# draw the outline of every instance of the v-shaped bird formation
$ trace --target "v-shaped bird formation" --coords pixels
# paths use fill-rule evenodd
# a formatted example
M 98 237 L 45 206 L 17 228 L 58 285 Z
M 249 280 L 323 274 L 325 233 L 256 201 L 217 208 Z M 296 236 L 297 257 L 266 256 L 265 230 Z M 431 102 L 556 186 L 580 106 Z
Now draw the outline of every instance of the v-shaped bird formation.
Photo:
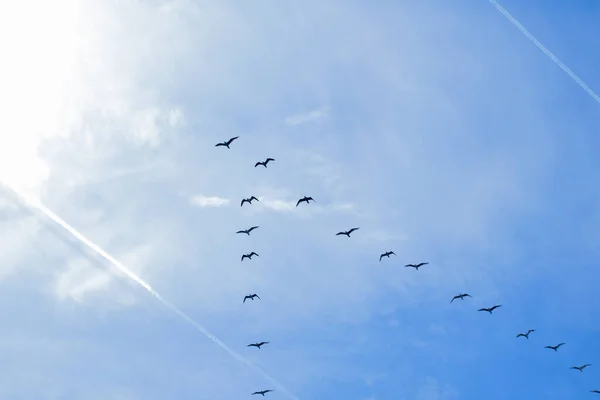
M 483 307 L 476 310 L 479 312 L 486 312 L 491 315 L 497 310 L 502 307 L 502 304 L 497 304 L 490 307 Z M 354 227 L 344 231 L 340 231 L 335 234 L 337 236 L 345 236 L 351 239 L 351 234 L 359 230 L 361 227 Z M 420 262 L 418 263 L 410 263 L 403 266 L 406 268 L 413 268 L 416 272 L 422 267 L 429 265 L 429 262 Z M 230 145 L 240 137 L 236 136 L 215 145 L 217 147 L 224 147 L 231 149 Z M 297 200 L 296 207 L 303 203 L 309 204 L 316 201 L 310 196 L 305 195 Z M 463 301 L 467 298 L 474 297 L 467 293 L 459 293 L 451 298 L 450 303 L 454 303 L 455 299 Z M 262 166 L 266 169 L 269 162 L 275 162 L 274 158 L 268 157 L 263 161 L 259 161 L 255 163 L 254 167 Z M 555 345 L 547 345 L 543 348 L 556 352 L 567 343 L 561 342 Z M 532 333 L 537 331 L 534 329 L 529 329 L 526 333 L 517 333 L 516 338 L 524 338 L 528 341 Z M 246 234 L 248 237 L 254 230 L 259 228 L 259 226 L 252 226 L 252 227 L 237 231 L 236 234 Z M 397 256 L 392 250 L 387 250 L 379 255 L 379 263 L 383 258 L 390 259 L 391 255 Z M 246 347 L 255 347 L 260 350 L 264 345 L 271 344 L 267 340 L 249 344 Z M 260 202 L 259 198 L 253 196 L 241 200 L 240 206 L 244 206 L 245 203 L 252 204 L 253 201 Z M 572 366 L 568 369 L 576 370 L 580 372 L 593 365 L 587 363 L 579 366 Z M 251 260 L 253 256 L 259 256 L 255 251 L 241 255 L 241 262 L 246 259 Z M 242 303 L 246 303 L 247 300 L 262 299 L 255 293 L 244 296 Z M 274 389 L 266 389 L 253 392 L 251 395 L 260 395 L 264 397 L 266 394 L 274 391 Z M 600 390 L 590 390 L 591 393 L 600 394 Z

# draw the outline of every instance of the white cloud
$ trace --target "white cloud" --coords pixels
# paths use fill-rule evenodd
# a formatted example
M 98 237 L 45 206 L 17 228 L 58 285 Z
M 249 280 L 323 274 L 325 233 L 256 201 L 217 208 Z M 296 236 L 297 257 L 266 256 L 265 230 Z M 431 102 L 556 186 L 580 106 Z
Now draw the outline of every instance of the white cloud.
M 195 195 L 190 199 L 190 203 L 196 206 L 201 207 L 219 207 L 229 205 L 230 201 L 229 199 L 223 198 L 217 196 L 213 196 Z
M 285 123 L 291 126 L 299 125 L 306 123 L 320 123 L 329 117 L 329 107 L 323 107 L 303 114 L 299 114 L 290 116 L 285 119 Z

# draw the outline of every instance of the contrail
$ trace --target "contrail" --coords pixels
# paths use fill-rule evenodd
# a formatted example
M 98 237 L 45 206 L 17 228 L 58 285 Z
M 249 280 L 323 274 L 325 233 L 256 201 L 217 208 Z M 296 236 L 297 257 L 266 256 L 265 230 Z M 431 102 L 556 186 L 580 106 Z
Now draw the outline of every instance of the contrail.
M 597 102 L 600 103 L 600 96 L 598 95 L 568 67 L 543 45 L 522 25 L 506 10 L 495 0 L 488 0 L 493 5 L 514 25 L 532 42 L 569 76 Z
M 5 185 L 30 207 L 38 210 L 55 223 L 67 231 L 82 243 L 111 263 L 129 278 L 141 286 L 145 289 L 160 302 L 191 325 L 235 359 L 253 369 L 261 375 L 278 389 L 289 397 L 294 400 L 301 400 L 285 388 L 281 383 L 240 354 L 234 351 L 223 342 L 176 306 L 164 298 L 145 281 L 136 275 L 120 262 L 57 215 L 41 203 L 39 199 L 33 198 L 27 195 L 15 188 L 5 183 Z

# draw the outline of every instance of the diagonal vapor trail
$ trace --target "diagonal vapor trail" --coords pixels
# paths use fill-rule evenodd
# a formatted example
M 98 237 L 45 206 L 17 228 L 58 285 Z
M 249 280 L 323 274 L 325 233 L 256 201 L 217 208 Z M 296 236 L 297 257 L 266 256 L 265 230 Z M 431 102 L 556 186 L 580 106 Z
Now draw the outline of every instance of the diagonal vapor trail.
M 597 102 L 600 104 L 600 96 L 597 94 L 582 80 L 568 67 L 549 50 L 542 44 L 522 25 L 505 9 L 495 0 L 489 0 L 490 3 L 501 13 L 537 47 L 545 54 L 559 67 L 570 77 Z
M 129 278 L 144 288 L 161 303 L 191 325 L 235 359 L 256 371 L 279 390 L 285 394 L 293 400 L 301 400 L 284 387 L 281 383 L 257 366 L 243 356 L 232 349 L 188 315 L 159 294 L 151 285 L 135 274 L 124 265 L 57 215 L 51 210 L 44 206 L 39 199 L 29 196 L 8 184 L 4 183 L 4 185 L 18 196 L 27 206 L 38 210 L 48 218 L 71 234 L 78 240 L 92 250 L 112 264 Z

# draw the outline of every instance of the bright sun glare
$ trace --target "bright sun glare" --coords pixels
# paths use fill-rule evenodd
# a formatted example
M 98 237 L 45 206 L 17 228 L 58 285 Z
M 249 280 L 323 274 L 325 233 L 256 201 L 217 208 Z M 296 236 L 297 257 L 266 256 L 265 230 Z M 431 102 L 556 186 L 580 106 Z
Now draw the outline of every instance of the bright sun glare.
M 62 121 L 68 109 L 67 96 L 73 82 L 79 46 L 78 27 L 80 11 L 76 0 L 20 0 L 3 2 L 0 6 L 0 46 L 2 57 L 0 72 L 0 105 L 3 111 L 0 121 L 0 181 L 35 194 L 49 173 L 49 167 L 39 156 L 39 149 L 43 139 L 62 133 Z

